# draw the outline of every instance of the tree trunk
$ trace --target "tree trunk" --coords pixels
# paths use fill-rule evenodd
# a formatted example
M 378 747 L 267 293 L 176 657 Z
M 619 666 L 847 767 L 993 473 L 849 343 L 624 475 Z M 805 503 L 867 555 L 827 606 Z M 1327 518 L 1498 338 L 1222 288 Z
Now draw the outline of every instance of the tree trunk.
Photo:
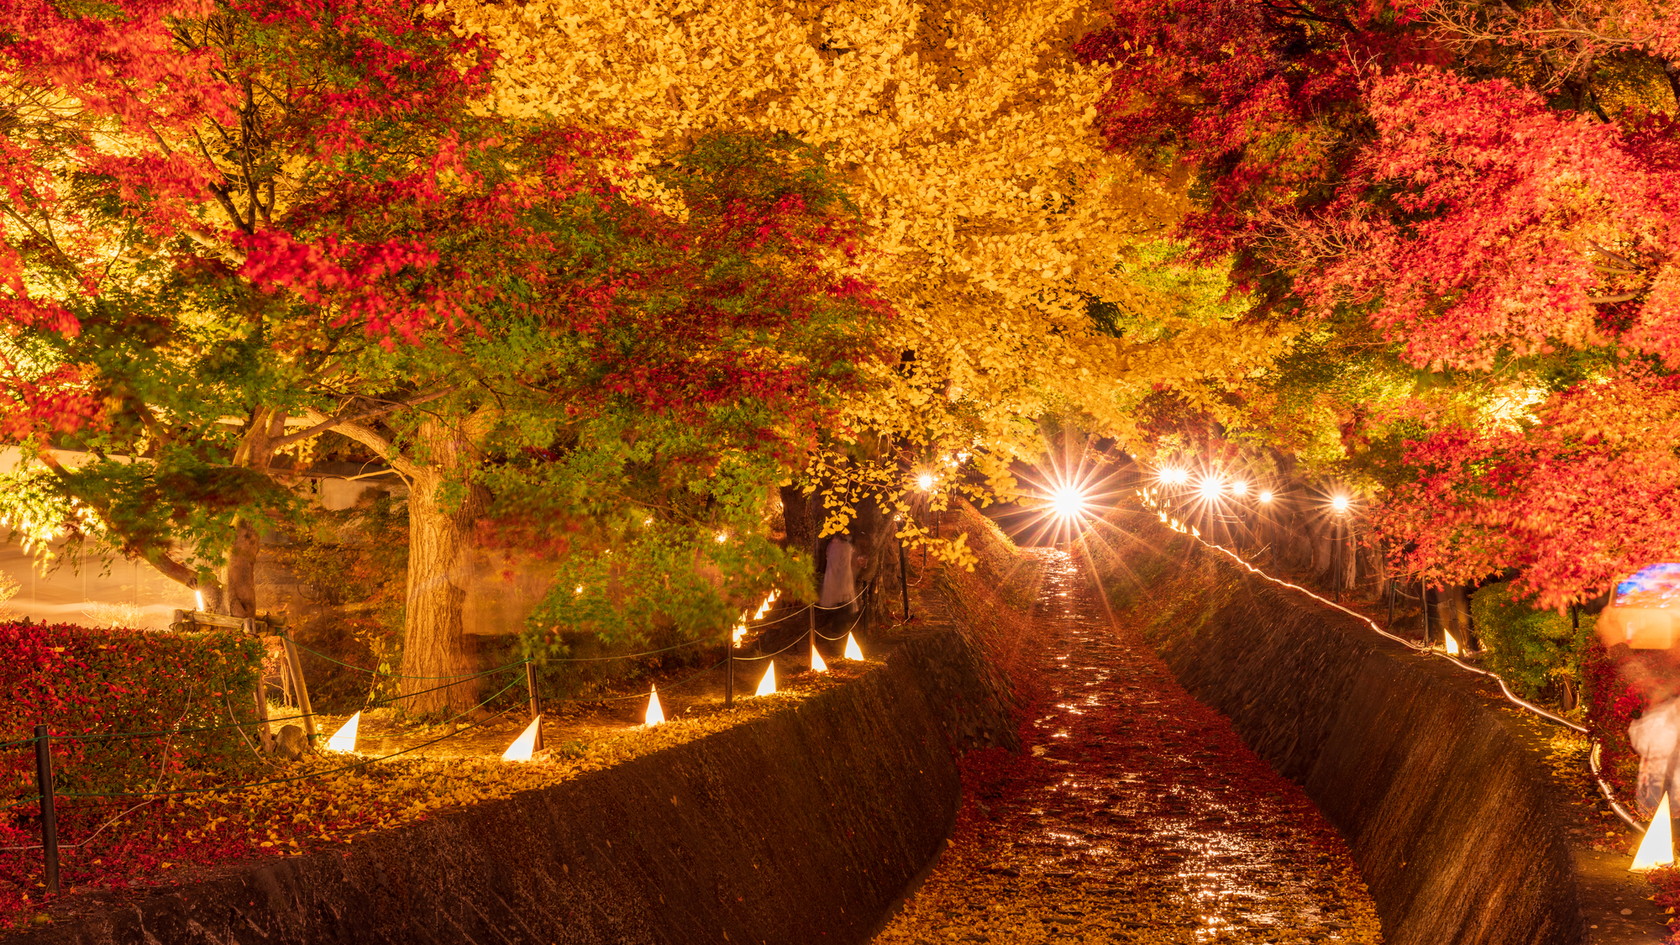
M 410 473 L 409 515 L 410 537 L 402 668 L 401 707 L 409 716 L 464 711 L 477 703 L 483 680 L 470 679 L 451 685 L 449 681 L 475 672 L 475 661 L 464 634 L 463 607 L 472 571 L 472 530 L 485 505 L 482 491 L 473 486 L 447 487 L 464 483 L 473 460 L 469 440 L 438 419 L 427 419 L 420 424 L 417 450 L 426 460 Z
M 214 596 L 206 593 L 206 606 L 214 611 L 241 618 L 257 616 L 256 570 L 261 550 L 261 537 L 253 523 L 244 516 L 237 516 L 233 522 L 234 535 L 223 571 L 220 593 Z M 284 432 L 286 412 L 267 408 L 258 408 L 253 411 L 243 440 L 233 457 L 234 465 L 268 473 L 274 456 L 273 441 Z

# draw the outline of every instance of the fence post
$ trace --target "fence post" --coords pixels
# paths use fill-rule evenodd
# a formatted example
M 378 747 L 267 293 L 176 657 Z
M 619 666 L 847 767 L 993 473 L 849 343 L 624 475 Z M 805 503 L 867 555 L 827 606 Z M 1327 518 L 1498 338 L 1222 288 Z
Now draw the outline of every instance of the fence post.
M 529 698 L 529 705 L 532 721 L 538 723 L 533 744 L 533 752 L 543 750 L 542 730 L 540 725 L 541 707 L 534 669 L 534 664 L 528 659 L 524 666 Z
M 288 635 L 281 636 L 287 659 L 288 667 L 293 679 L 293 687 L 299 703 L 299 711 L 303 716 L 304 726 L 309 743 L 313 745 L 317 735 L 312 704 L 303 672 L 297 647 Z
M 48 730 L 46 724 L 39 724 L 34 727 L 37 768 L 37 781 L 40 798 L 40 809 L 45 883 L 49 894 L 56 895 L 60 892 L 58 839 L 54 801 L 54 776 L 51 757 Z

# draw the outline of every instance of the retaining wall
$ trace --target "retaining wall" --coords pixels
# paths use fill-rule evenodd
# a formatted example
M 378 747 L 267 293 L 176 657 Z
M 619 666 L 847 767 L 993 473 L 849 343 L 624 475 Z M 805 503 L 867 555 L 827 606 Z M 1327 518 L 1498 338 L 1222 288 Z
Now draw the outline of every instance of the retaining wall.
M 85 906 L 85 914 L 43 931 L 6 938 L 17 945 L 199 945 L 260 942 L 269 945 L 523 943 L 596 945 L 861 942 L 940 848 L 954 820 L 960 786 L 953 750 L 1014 737 L 1001 691 L 961 634 L 942 629 L 905 640 L 883 665 L 852 684 L 835 688 L 776 715 L 555 786 L 450 812 L 334 850 L 230 868 L 216 879 Z
M 1644 880 L 1626 872 L 1626 856 L 1587 850 L 1588 823 L 1562 792 L 1589 790 L 1582 778 L 1565 788 L 1546 762 L 1547 740 L 1557 729 L 1513 708 L 1480 678 L 1379 636 L 1353 618 L 1248 573 L 1234 563 L 1141 519 L 1126 525 L 1134 540 L 1104 567 L 1107 591 L 1149 614 L 1149 639 L 1190 693 L 1230 717 L 1244 741 L 1305 790 L 1346 837 L 1377 904 L 1388 945 L 1560 945 L 1661 942 L 1663 926 Z

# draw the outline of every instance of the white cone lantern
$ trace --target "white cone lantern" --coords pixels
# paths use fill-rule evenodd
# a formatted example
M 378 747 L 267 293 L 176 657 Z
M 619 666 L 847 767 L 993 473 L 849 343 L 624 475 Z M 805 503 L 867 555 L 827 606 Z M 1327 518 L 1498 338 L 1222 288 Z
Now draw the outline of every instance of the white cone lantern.
M 856 640 L 854 634 L 848 632 L 844 655 L 846 659 L 856 661 L 862 661 L 864 658 L 861 649 Z
M 530 761 L 533 755 L 542 717 L 538 715 L 503 754 L 502 761 Z
M 1675 862 L 1669 799 L 1665 792 L 1638 848 L 1630 871 L 1645 871 Z
M 650 698 L 645 717 L 645 724 L 650 727 L 663 723 L 666 719 L 657 693 L 657 689 L 654 685 L 650 690 Z
M 329 738 L 327 748 L 332 751 L 349 753 L 355 751 L 358 736 L 360 712 L 358 711 L 333 735 Z

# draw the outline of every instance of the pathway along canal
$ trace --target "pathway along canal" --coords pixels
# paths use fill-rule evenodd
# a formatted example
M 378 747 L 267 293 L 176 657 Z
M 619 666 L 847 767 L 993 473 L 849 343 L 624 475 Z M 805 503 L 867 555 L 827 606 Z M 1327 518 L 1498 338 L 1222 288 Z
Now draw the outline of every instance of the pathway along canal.
M 1021 734 L 1027 750 L 1013 757 L 998 751 L 971 754 L 965 762 L 965 796 L 953 841 L 919 889 L 874 940 L 877 945 L 942 942 L 1036 943 L 1053 941 L 1188 945 L 1382 942 L 1376 912 L 1343 841 L 1300 790 L 1242 745 L 1227 719 L 1187 695 L 1133 625 L 1143 612 L 1109 614 L 1084 574 L 1067 553 L 1040 549 L 1042 581 L 1032 621 L 1038 639 L 1029 682 L 1037 697 Z

